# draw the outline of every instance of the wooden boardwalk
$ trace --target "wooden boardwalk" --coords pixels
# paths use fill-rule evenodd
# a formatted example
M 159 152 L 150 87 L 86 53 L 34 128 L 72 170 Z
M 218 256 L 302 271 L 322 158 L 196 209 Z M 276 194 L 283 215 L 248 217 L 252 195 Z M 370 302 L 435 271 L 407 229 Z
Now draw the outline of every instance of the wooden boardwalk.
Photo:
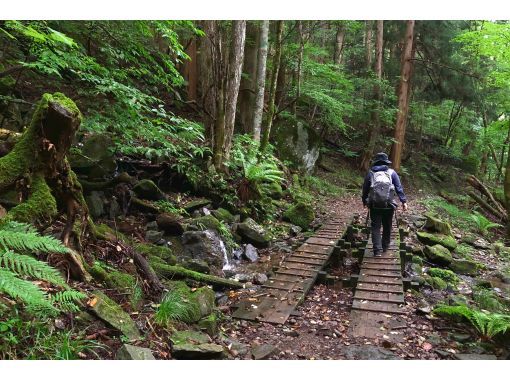
M 241 301 L 232 316 L 235 318 L 281 324 L 285 323 L 291 314 L 304 299 L 306 295 L 327 263 L 339 241 L 342 237 L 348 222 L 341 220 L 332 220 L 317 230 L 315 235 L 307 240 L 289 256 L 285 260 L 268 282 L 262 286 L 259 293 Z
M 380 338 L 399 341 L 403 338 L 402 333 L 398 331 L 404 329 L 407 325 L 405 316 L 404 287 L 402 273 L 401 258 L 396 234 L 392 234 L 392 242 L 387 252 L 380 257 L 373 257 L 373 247 L 370 240 L 364 251 L 359 275 L 353 298 L 351 317 L 351 326 L 349 331 L 352 337 Z

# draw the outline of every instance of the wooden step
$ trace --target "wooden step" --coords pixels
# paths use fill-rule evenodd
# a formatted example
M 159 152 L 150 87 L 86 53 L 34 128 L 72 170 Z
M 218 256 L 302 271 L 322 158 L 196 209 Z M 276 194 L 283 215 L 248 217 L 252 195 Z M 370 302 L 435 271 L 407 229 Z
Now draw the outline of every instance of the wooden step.
M 398 285 L 403 286 L 403 283 L 401 279 L 385 278 L 375 276 L 371 276 L 367 275 L 368 276 L 360 276 L 358 280 L 358 283 L 362 282 L 362 283 L 383 284 Z
M 361 290 L 357 289 L 353 299 L 363 300 L 394 303 L 400 304 L 404 304 L 404 295 L 402 294 L 389 293 L 375 292 Z
M 361 268 L 365 269 L 378 270 L 398 271 L 402 270 L 400 264 L 366 264 L 361 266 L 363 267 Z
M 394 303 L 391 303 L 379 301 L 371 301 L 354 299 L 353 301 L 352 308 L 354 310 L 359 310 L 375 312 L 390 314 L 406 314 L 406 311 L 398 305 Z
M 362 290 L 375 292 L 390 293 L 402 293 L 403 289 L 401 285 L 384 284 L 380 283 L 381 284 L 368 283 L 358 282 L 356 289 L 357 290 Z
M 274 273 L 277 275 L 290 275 L 299 276 L 307 278 L 312 278 L 316 277 L 318 272 L 317 271 L 299 270 L 282 269 L 280 268 Z
M 389 278 L 400 278 L 402 277 L 400 272 L 390 271 L 378 271 L 367 269 L 362 268 L 361 272 L 360 270 L 360 275 L 363 276 L 371 276 Z
M 323 265 L 327 261 L 324 259 L 315 259 L 297 257 L 293 255 L 288 257 L 285 261 L 287 263 L 293 262 L 294 263 L 308 264 L 317 265 Z

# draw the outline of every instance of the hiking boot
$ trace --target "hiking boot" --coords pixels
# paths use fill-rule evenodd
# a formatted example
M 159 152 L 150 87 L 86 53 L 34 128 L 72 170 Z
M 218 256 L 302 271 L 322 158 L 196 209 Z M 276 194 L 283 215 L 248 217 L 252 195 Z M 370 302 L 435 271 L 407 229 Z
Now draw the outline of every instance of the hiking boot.
M 374 257 L 381 257 L 382 255 L 380 251 L 376 251 L 375 253 L 374 251 Z

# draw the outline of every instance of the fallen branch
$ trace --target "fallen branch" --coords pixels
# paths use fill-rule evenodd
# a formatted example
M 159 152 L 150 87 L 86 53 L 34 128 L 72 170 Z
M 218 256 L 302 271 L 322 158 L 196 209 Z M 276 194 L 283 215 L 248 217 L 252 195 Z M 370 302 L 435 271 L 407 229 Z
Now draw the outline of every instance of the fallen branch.
M 503 213 L 499 211 L 493 207 L 486 201 L 482 198 L 473 192 L 469 190 L 468 194 L 471 198 L 477 202 L 483 209 L 496 217 L 502 221 L 507 222 L 508 220 L 506 213 Z
M 490 207 L 496 211 L 495 216 L 500 214 L 506 216 L 506 210 L 500 202 L 496 200 L 492 193 L 480 180 L 473 175 L 467 177 L 467 181 L 469 185 L 470 185 L 488 198 L 488 202 L 486 202 Z

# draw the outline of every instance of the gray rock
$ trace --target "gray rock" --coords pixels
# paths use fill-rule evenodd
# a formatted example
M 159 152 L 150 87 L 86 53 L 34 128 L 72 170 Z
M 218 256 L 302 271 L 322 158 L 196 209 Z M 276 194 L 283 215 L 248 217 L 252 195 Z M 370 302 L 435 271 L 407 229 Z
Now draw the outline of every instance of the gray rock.
M 136 184 L 133 189 L 137 196 L 143 199 L 151 200 L 155 201 L 160 200 L 165 198 L 165 195 L 153 181 L 148 179 L 143 179 Z
M 117 167 L 113 152 L 109 149 L 114 145 L 109 137 L 103 134 L 96 134 L 88 137 L 84 142 L 81 152 L 71 153 L 69 158 L 71 166 L 77 173 L 86 174 L 90 180 L 97 180 L 112 176 Z
M 104 204 L 103 193 L 101 192 L 96 191 L 92 191 L 89 195 L 85 197 L 86 202 L 89 210 L 89 212 L 92 218 L 98 218 L 104 214 Z
M 215 344 L 211 343 L 195 344 L 184 343 L 172 346 L 172 355 L 175 359 L 190 360 L 198 360 L 219 359 L 223 358 L 224 354 L 224 348 L 220 345 Z
M 269 357 L 275 353 L 277 349 L 276 347 L 270 344 L 263 344 L 252 347 L 251 354 L 254 360 L 261 360 L 265 359 Z
M 478 238 L 480 239 L 476 239 L 472 244 L 472 246 L 478 249 L 488 250 L 491 247 L 489 242 L 482 238 Z
M 247 244 L 244 249 L 243 255 L 250 261 L 252 262 L 256 262 L 259 258 L 257 251 L 257 249 L 251 244 Z
M 241 258 L 244 252 L 245 251 L 241 248 L 238 248 L 234 250 L 232 254 L 234 259 L 239 260 Z
M 156 360 L 152 353 L 150 349 L 131 345 L 125 344 L 117 351 L 115 359 L 118 360 Z
M 210 273 L 210 268 L 207 262 L 203 260 L 190 258 L 191 259 L 186 259 L 183 263 L 183 267 L 198 272 L 206 274 Z
M 302 227 L 296 225 L 292 225 L 289 231 L 292 236 L 297 236 L 301 231 L 302 233 Z
M 451 336 L 451 338 L 456 341 L 462 343 L 466 343 L 472 340 L 472 338 L 470 334 L 453 333 L 449 335 Z
M 458 360 L 497 360 L 497 358 L 495 355 L 487 354 L 462 354 L 458 353 L 460 354 L 454 354 L 454 357 Z
M 242 239 L 248 243 L 252 244 L 256 247 L 261 248 L 266 248 L 269 244 L 269 238 L 265 230 L 251 218 L 247 218 L 243 223 L 239 223 L 237 226 L 236 232 L 240 235 Z
M 159 228 L 165 232 L 171 235 L 181 235 L 185 230 L 183 219 L 180 215 L 176 215 L 168 213 L 162 213 L 157 216 L 156 222 Z
M 153 230 L 149 230 L 147 231 L 146 232 L 145 239 L 149 242 L 155 244 L 157 244 L 161 242 L 163 236 L 163 232 L 161 231 Z
M 369 345 L 351 345 L 344 348 L 342 352 L 348 360 L 399 360 L 400 358 L 395 354 L 393 352 L 380 347 L 376 347 Z
M 152 221 L 152 222 L 147 223 L 146 228 L 146 230 L 158 230 L 158 223 L 157 225 L 156 221 Z
M 242 283 L 244 283 L 248 282 L 252 280 L 252 275 L 244 273 L 239 273 L 234 276 L 234 279 Z
M 203 207 L 210 205 L 211 201 L 207 199 L 196 199 L 185 204 L 183 207 L 188 213 L 192 213 L 193 211 L 198 210 Z
M 425 256 L 432 262 L 439 265 L 443 265 L 448 266 L 452 262 L 453 258 L 449 250 L 441 245 L 437 244 L 433 246 L 426 246 L 424 250 Z
M 429 314 L 432 312 L 432 308 L 431 306 L 426 300 L 422 299 L 418 302 L 417 308 L 416 310 L 421 313 L 425 314 Z
M 115 196 L 114 195 L 110 201 L 109 210 L 109 215 L 110 219 L 114 219 L 122 215 L 123 213 L 121 207 L 118 202 Z
M 430 214 L 426 214 L 425 216 L 426 218 L 425 229 L 429 230 L 427 231 L 435 232 L 446 235 L 452 235 L 451 227 L 450 227 L 449 223 L 446 222 Z
M 182 236 L 182 242 L 184 249 L 184 253 L 192 258 L 205 260 L 207 263 L 218 266 L 222 264 L 225 252 L 225 248 L 223 243 L 216 232 L 209 230 L 203 231 L 186 231 Z
M 262 285 L 268 281 L 268 276 L 262 273 L 255 273 L 253 277 L 253 283 L 257 285 Z

